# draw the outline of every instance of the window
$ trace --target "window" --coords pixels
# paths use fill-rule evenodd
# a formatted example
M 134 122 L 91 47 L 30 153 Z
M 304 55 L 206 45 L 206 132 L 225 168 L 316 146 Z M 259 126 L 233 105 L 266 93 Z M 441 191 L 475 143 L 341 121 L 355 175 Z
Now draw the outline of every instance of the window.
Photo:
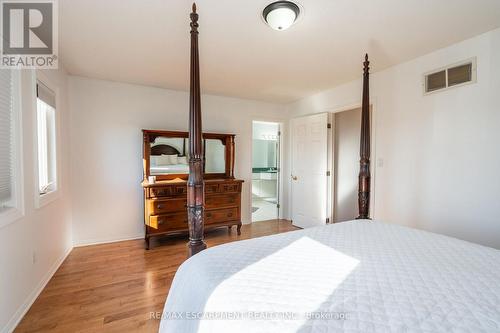
M 20 111 L 19 104 L 20 100 L 19 91 L 19 72 L 8 69 L 2 69 L 0 72 L 0 226 L 3 226 L 22 216 L 22 197 L 21 195 L 22 169 L 20 161 L 21 151 L 20 136 Z
M 448 66 L 442 69 L 433 71 L 424 76 L 424 95 L 432 92 L 462 85 L 476 82 L 476 59 L 474 58 L 454 65 Z
M 57 190 L 57 181 L 56 130 L 56 94 L 42 82 L 37 81 L 36 89 L 37 95 L 37 131 L 38 161 L 38 192 L 41 197 Z
M 12 70 L 0 70 L 0 125 L 0 158 L 2 162 L 0 165 L 0 210 L 4 210 L 12 207 L 13 177 L 12 178 L 13 168 L 13 116 L 13 92 Z

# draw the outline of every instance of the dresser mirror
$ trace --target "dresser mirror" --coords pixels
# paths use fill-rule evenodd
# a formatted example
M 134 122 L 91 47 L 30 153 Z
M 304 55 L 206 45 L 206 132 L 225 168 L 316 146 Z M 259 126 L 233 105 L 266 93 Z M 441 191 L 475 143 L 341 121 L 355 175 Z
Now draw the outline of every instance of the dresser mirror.
M 149 168 L 151 176 L 155 176 L 173 174 L 184 174 L 189 172 L 188 156 L 187 152 L 189 148 L 187 138 L 178 138 L 158 136 L 150 144 L 150 166 Z
M 188 132 L 147 130 L 143 130 L 143 151 L 144 179 L 149 179 L 149 176 L 154 176 L 158 180 L 187 179 L 189 171 L 189 145 Z M 233 178 L 234 151 L 234 135 L 230 134 L 203 133 L 204 164 L 205 178 Z
M 225 173 L 225 145 L 221 140 L 217 139 L 204 139 L 203 144 L 205 155 L 204 168 L 205 174 L 216 174 Z

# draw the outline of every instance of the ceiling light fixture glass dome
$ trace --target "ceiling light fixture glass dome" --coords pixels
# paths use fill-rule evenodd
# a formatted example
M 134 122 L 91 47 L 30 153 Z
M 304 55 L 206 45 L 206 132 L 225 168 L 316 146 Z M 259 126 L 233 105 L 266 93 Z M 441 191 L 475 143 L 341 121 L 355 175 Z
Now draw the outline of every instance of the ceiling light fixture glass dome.
M 300 11 L 299 7 L 295 3 L 288 1 L 277 1 L 266 6 L 263 11 L 263 17 L 265 21 L 272 29 L 280 31 L 285 30 L 291 26 L 295 22 L 299 15 Z

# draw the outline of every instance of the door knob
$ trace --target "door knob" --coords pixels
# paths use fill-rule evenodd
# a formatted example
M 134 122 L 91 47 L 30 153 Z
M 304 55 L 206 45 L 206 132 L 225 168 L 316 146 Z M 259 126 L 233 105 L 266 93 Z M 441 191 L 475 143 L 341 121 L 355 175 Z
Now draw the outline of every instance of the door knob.
M 291 178 L 296 181 L 298 178 L 299 177 L 291 175 Z

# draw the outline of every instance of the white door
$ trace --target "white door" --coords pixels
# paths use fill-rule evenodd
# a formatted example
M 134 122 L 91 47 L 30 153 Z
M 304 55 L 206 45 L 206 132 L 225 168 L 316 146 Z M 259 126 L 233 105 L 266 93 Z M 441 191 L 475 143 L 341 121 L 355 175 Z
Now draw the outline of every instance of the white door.
M 327 175 L 328 167 L 328 114 L 324 113 L 311 116 L 296 118 L 291 120 L 292 150 L 291 186 L 292 202 L 292 217 L 293 225 L 303 228 L 311 227 L 326 224 L 327 212 L 328 188 L 328 179 Z

